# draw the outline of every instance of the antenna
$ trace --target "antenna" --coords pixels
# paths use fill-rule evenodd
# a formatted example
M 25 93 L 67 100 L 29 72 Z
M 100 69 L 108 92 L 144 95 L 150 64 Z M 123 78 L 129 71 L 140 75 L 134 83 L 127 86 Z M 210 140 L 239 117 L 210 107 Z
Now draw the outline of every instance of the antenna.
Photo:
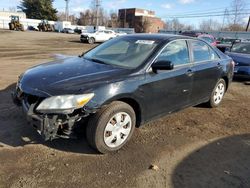
M 66 21 L 68 21 L 69 13 L 69 8 L 68 3 L 69 5 L 69 0 L 65 0 L 66 4 L 65 11 L 65 17 Z

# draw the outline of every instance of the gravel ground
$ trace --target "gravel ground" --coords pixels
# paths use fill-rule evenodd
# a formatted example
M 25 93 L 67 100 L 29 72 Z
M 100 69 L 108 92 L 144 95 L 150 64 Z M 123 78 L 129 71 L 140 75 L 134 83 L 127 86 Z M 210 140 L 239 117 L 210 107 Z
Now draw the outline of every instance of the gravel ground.
M 250 186 L 250 86 L 241 81 L 233 82 L 220 107 L 215 109 L 210 109 L 203 106 L 192 107 L 171 115 L 153 121 L 136 130 L 130 142 L 121 150 L 112 154 L 102 155 L 98 154 L 87 145 L 84 135 L 78 140 L 67 140 L 59 139 L 52 142 L 44 142 L 32 127 L 27 124 L 21 110 L 13 105 L 10 95 L 15 85 L 18 75 L 29 67 L 54 59 L 55 54 L 77 55 L 95 46 L 93 45 L 79 43 L 79 35 L 74 35 L 51 33 L 27 32 L 12 32 L 0 30 L 0 144 L 0 187 L 119 187 L 161 187 L 186 188 L 216 187 L 223 188 L 238 187 L 249 188 Z M 150 169 L 150 165 L 155 165 L 155 170 Z

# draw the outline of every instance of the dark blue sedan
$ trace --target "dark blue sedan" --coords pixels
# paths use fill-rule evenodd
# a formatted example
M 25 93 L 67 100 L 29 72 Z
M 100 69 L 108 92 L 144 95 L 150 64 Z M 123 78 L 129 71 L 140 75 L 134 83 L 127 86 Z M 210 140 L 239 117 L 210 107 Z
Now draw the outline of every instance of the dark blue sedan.
M 250 79 L 250 42 L 243 42 L 239 43 L 234 43 L 230 51 L 226 52 L 227 55 L 231 57 L 234 61 L 235 63 L 234 76 L 243 78 Z

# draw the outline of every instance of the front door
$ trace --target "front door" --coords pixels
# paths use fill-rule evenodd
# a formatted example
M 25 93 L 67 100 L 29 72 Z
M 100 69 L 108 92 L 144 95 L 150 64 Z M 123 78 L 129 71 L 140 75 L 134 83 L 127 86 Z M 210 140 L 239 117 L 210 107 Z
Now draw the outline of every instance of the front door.
M 159 116 L 163 114 L 170 113 L 186 106 L 189 104 L 189 98 L 191 93 L 192 87 L 192 83 L 193 75 L 191 67 L 188 48 L 186 40 L 175 40 L 168 44 L 167 45 L 158 57 L 156 61 L 159 60 L 164 60 L 171 61 L 174 65 L 174 69 L 172 70 L 157 71 L 157 73 L 149 71 L 146 76 L 146 83 L 142 89 L 145 94 L 145 99 L 147 106 L 147 118 L 151 119 L 152 117 Z

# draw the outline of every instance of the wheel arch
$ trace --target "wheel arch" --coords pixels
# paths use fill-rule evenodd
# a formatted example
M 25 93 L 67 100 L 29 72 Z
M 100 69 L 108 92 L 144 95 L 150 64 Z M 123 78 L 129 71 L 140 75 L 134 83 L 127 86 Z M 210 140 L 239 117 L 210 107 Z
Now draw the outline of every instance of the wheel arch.
M 228 77 L 227 76 L 223 76 L 220 78 L 224 79 L 224 80 L 226 84 L 226 91 L 228 89 L 229 81 Z
M 135 112 L 136 116 L 136 127 L 139 127 L 143 121 L 143 109 L 138 100 L 134 97 L 132 96 L 134 95 L 119 95 L 121 96 L 117 96 L 110 99 L 104 102 L 102 106 L 103 106 L 107 105 L 115 101 L 120 101 L 125 103 L 131 106 Z
M 126 103 L 132 107 L 135 112 L 136 116 L 136 127 L 139 127 L 141 124 L 142 120 L 142 116 L 141 107 L 139 103 L 134 99 L 132 98 L 125 97 L 123 98 L 116 99 L 116 101 L 120 101 Z

